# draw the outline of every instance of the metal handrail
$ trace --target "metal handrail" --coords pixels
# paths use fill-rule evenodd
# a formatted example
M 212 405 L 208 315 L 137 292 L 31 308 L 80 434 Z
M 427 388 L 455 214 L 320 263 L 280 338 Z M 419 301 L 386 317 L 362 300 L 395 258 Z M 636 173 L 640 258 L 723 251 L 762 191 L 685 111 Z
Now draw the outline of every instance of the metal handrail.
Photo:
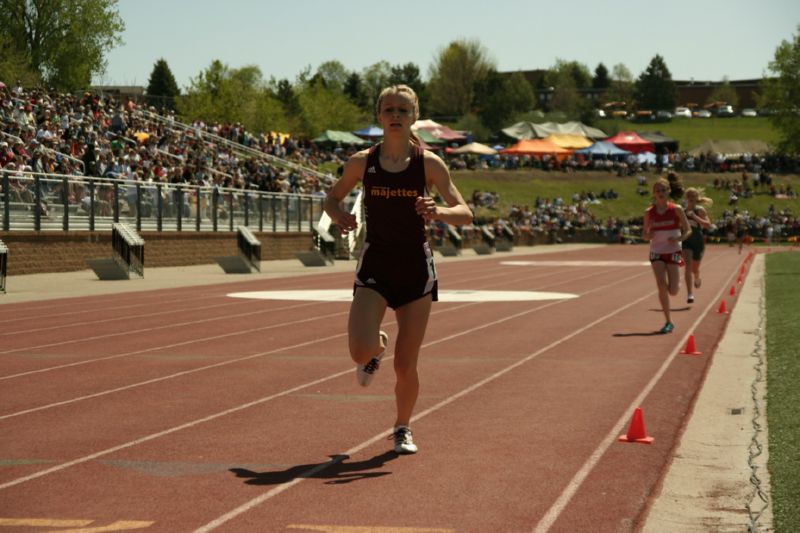
M 148 224 L 157 223 L 156 231 L 162 231 L 166 221 L 178 231 L 182 231 L 183 221 L 194 218 L 194 230 L 219 231 L 220 220 L 232 232 L 235 224 L 257 228 L 263 232 L 267 226 L 274 232 L 280 229 L 311 232 L 315 216 L 322 212 L 323 196 L 306 194 L 270 192 L 248 189 L 179 183 L 146 182 L 128 179 L 58 174 L 29 171 L 0 171 L 0 183 L 3 193 L 0 203 L 1 230 L 23 229 L 28 230 L 61 229 L 65 231 L 88 225 L 90 231 L 95 230 L 97 220 L 106 225 L 112 217 L 114 222 L 135 219 L 137 232 L 144 221 Z M 20 203 L 10 201 L 13 182 L 27 182 L 26 192 L 33 198 Z M 71 184 L 86 187 L 84 198 L 80 202 L 70 201 Z M 48 185 L 54 182 L 60 193 L 48 198 Z M 63 209 L 60 222 L 49 214 L 52 208 Z M 95 197 L 98 187 L 110 192 L 106 198 Z M 129 214 L 122 213 L 125 206 L 130 208 Z M 142 215 L 143 206 L 149 211 Z M 136 195 L 130 195 L 133 187 Z

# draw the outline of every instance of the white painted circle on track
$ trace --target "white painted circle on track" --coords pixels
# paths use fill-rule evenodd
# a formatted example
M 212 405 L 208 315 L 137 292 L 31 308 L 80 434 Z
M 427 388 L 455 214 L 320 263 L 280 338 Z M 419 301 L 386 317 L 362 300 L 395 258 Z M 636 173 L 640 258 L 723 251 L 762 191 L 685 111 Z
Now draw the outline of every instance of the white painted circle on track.
M 595 266 L 599 267 L 610 266 L 631 267 L 646 266 L 650 265 L 649 261 L 504 261 L 499 264 L 513 266 L 577 266 L 581 267 L 588 266 Z
M 556 300 L 578 298 L 577 294 L 565 293 L 529 291 L 502 291 L 480 290 L 439 290 L 438 297 L 440 302 L 501 302 L 524 301 Z M 334 290 L 296 290 L 274 291 L 259 291 L 231 293 L 226 296 L 234 298 L 274 300 L 310 301 L 331 302 L 348 302 L 352 300 L 352 290 L 344 289 Z

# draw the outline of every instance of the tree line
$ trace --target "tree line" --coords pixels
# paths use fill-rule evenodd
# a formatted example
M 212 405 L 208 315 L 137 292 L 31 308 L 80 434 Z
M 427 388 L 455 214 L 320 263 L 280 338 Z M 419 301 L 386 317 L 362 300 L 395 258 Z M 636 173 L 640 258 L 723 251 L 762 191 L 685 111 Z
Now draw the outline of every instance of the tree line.
M 300 71 L 295 80 L 268 78 L 255 66 L 232 67 L 215 59 L 181 91 L 164 58 L 155 63 L 148 82 L 147 97 L 156 107 L 174 109 L 188 121 L 199 119 L 209 122 L 239 122 L 252 131 L 288 131 L 298 136 L 311 137 L 326 129 L 353 131 L 374 120 L 373 106 L 380 89 L 391 84 L 407 84 L 420 96 L 421 115 L 439 119 L 484 139 L 508 124 L 522 120 L 535 120 L 535 111 L 558 111 L 568 118 L 590 123 L 595 119 L 594 107 L 609 102 L 624 102 L 628 109 L 671 110 L 676 106 L 677 91 L 665 59 L 657 53 L 636 79 L 623 63 L 608 69 L 602 62 L 592 71 L 581 62 L 558 59 L 533 86 L 522 72 L 501 73 L 485 47 L 476 39 L 460 39 L 450 43 L 437 52 L 425 78 L 415 63 L 393 65 L 383 60 L 356 73 L 334 59 L 321 64 L 314 72 L 309 66 Z M 45 86 L 57 91 L 75 91 L 89 88 L 92 77 L 105 72 L 107 51 L 120 44 L 125 26 L 117 10 L 117 0 L 4 0 L 0 15 L 0 80 L 31 86 Z M 800 152 L 800 71 L 800 25 L 798 34 L 781 44 L 767 67 L 773 75 L 764 80 L 764 92 L 760 97 L 763 106 L 772 110 L 772 121 L 781 133 L 781 150 L 790 153 Z M 736 105 L 736 93 L 725 80 L 710 98 Z

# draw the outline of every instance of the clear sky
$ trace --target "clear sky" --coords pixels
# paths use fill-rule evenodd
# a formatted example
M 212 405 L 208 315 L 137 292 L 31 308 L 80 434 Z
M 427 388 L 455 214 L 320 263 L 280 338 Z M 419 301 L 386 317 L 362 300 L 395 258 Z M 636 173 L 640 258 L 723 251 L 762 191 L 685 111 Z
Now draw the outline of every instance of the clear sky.
M 430 64 L 442 49 L 455 39 L 476 39 L 484 46 L 500 71 L 529 70 L 552 67 L 558 59 L 584 63 L 592 73 L 600 61 L 609 69 L 622 62 L 637 78 L 657 53 L 663 56 L 674 80 L 712 81 L 761 78 L 778 45 L 799 32 L 800 0 L 672 0 L 658 3 L 645 0 L 402 0 L 391 2 L 350 0 L 119 0 L 118 9 L 125 23 L 124 44 L 109 52 L 107 72 L 93 81 L 103 85 L 147 85 L 155 62 L 164 57 L 182 90 L 216 58 L 232 68 L 257 65 L 265 78 L 294 80 L 306 66 L 314 70 L 325 61 L 338 60 L 347 70 L 359 72 L 382 59 L 393 65 L 415 62 L 426 80 Z

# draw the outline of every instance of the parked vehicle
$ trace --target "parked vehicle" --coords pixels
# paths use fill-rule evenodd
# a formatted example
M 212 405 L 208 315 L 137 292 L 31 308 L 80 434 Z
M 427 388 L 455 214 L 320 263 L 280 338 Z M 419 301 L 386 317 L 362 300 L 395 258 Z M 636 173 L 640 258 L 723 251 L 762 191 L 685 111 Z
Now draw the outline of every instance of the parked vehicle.
M 673 116 L 671 112 L 666 110 L 659 110 L 656 114 L 656 120 L 661 121 L 669 121 L 671 120 Z
M 674 116 L 676 117 L 691 118 L 692 114 L 691 110 L 687 107 L 679 107 L 675 108 Z
M 741 110 L 741 116 L 746 117 L 754 117 L 758 116 L 757 110 L 749 108 L 746 108 Z
M 700 118 L 711 118 L 712 115 L 711 112 L 705 109 L 701 109 L 697 111 L 696 111 L 694 115 L 695 117 Z
M 730 105 L 721 105 L 716 108 L 716 115 L 719 117 L 732 117 L 735 115 L 733 107 Z

